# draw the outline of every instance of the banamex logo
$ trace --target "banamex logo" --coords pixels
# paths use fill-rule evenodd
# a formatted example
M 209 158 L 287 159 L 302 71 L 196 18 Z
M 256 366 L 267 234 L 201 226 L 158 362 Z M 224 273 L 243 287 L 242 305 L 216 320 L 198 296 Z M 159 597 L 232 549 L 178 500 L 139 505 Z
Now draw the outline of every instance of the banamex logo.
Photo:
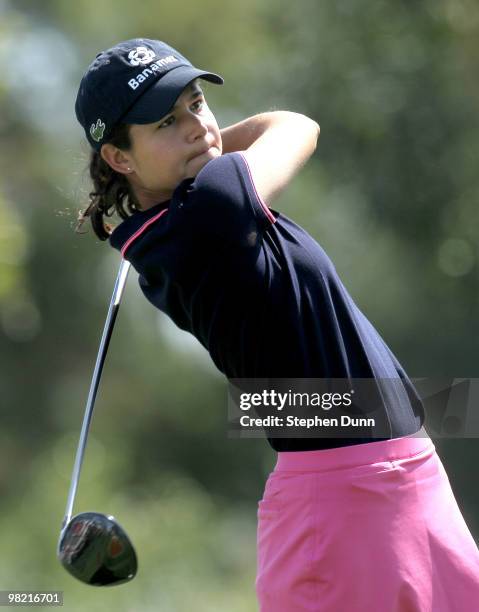
M 129 61 L 132 66 L 147 65 L 152 62 L 155 57 L 155 53 L 151 50 L 144 47 L 137 47 L 137 48 L 129 52 L 128 57 Z

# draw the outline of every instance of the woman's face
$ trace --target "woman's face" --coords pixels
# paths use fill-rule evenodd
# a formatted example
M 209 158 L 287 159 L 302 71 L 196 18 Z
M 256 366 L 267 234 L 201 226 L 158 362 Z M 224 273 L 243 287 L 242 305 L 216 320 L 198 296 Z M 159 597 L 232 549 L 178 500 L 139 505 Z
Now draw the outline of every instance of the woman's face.
M 188 85 L 182 93 L 170 113 L 153 123 L 140 125 L 136 123 L 129 128 L 133 147 L 126 153 L 129 159 L 128 163 L 131 173 L 127 174 L 142 208 L 146 209 L 160 202 L 170 199 L 173 191 L 184 178 L 195 177 L 207 162 L 222 154 L 222 144 L 220 131 L 214 116 L 208 107 L 202 91 L 197 79 Z

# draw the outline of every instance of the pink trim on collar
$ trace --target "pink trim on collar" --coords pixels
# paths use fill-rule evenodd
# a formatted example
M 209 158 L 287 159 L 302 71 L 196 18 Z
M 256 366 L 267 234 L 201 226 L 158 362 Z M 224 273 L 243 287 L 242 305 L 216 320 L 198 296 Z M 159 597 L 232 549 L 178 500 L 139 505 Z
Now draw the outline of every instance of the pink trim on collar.
M 137 238 L 153 223 L 160 218 L 160 217 L 169 210 L 165 208 L 142 225 L 126 242 L 121 249 L 121 253 L 124 259 L 126 251 Z

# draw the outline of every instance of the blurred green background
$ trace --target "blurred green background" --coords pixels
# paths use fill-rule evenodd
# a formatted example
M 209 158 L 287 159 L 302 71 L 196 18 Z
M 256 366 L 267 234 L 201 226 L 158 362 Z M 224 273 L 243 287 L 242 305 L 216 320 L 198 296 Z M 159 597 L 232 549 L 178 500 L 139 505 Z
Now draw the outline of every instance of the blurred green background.
M 307 228 L 328 252 L 355 301 L 379 330 L 412 377 L 431 376 L 477 377 L 479 304 L 478 107 L 479 5 L 472 0 L 367 1 L 205 0 L 179 3 L 76 0 L 0 0 L 0 364 L 1 420 L 0 443 L 0 589 L 64 590 L 65 610 L 251 612 L 257 609 L 254 591 L 256 506 L 276 456 L 264 440 L 228 439 L 226 431 L 226 385 L 197 341 L 180 331 L 141 296 L 135 271 L 131 271 L 104 372 L 74 512 L 93 510 L 114 514 L 130 535 L 138 551 L 141 571 L 132 583 L 111 589 L 93 589 L 70 578 L 56 560 L 55 550 L 91 375 L 119 261 L 118 254 L 89 233 L 80 236 L 73 233 L 77 212 L 88 202 L 87 145 L 73 110 L 79 80 L 95 54 L 120 40 L 140 36 L 166 40 L 198 65 L 224 75 L 225 87 L 205 86 L 208 101 L 222 127 L 259 112 L 282 109 L 305 113 L 321 124 L 321 140 L 313 158 L 274 206 Z M 478 440 L 435 440 L 460 506 L 474 536 L 479 539 Z

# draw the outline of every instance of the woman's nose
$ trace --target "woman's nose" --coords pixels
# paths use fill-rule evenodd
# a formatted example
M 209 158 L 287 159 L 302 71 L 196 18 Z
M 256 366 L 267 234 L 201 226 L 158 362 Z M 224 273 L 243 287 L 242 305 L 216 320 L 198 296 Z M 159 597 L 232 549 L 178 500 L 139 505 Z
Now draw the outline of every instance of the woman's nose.
M 208 129 L 204 119 L 196 114 L 192 114 L 189 118 L 187 130 L 188 138 L 193 143 L 197 138 L 202 138 L 208 133 Z

